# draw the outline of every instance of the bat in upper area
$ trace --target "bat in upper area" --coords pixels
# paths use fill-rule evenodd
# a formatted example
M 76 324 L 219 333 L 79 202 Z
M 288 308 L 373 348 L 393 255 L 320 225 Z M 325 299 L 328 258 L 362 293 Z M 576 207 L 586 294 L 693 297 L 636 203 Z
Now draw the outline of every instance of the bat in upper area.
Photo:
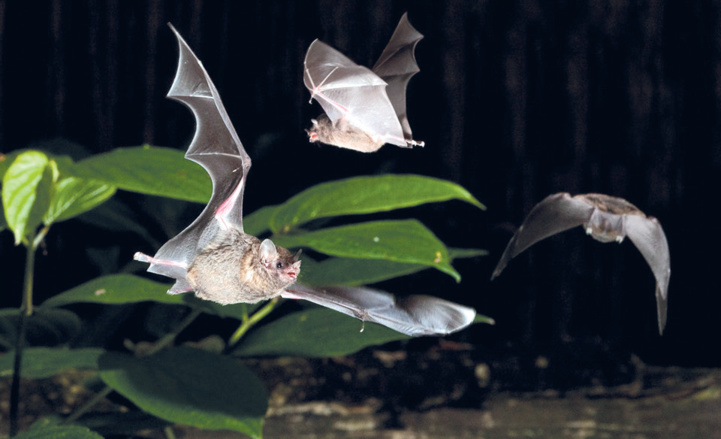
M 307 131 L 310 142 L 319 142 L 364 152 L 374 152 L 386 143 L 404 147 L 423 146 L 424 142 L 413 140 L 406 112 L 406 88 L 411 77 L 420 70 L 415 60 L 414 50 L 416 45 L 423 37 L 409 22 L 405 13 L 388 43 L 372 70 L 358 65 L 335 49 L 316 39 L 309 47 L 304 62 L 304 83 L 311 94 L 311 100 L 316 99 L 321 105 L 325 113 L 312 121 L 312 126 Z
M 533 208 L 508 244 L 492 275 L 492 280 L 499 275 L 510 260 L 538 241 L 577 226 L 583 226 L 587 234 L 601 242 L 622 242 L 627 236 L 640 252 L 650 267 L 656 280 L 656 295 L 659 332 L 662 334 L 666 323 L 667 305 L 667 293 L 670 276 L 670 254 L 665 234 L 660 223 L 656 218 L 647 216 L 635 206 L 624 199 L 602 194 L 587 194 L 572 196 L 567 193 L 557 193 L 547 197 Z
M 397 300 L 390 294 L 366 288 L 343 287 L 313 288 L 295 283 L 300 271 L 301 261 L 287 249 L 275 246 L 269 238 L 262 241 L 243 232 L 242 215 L 243 193 L 251 162 L 224 108 L 217 90 L 201 63 L 176 30 L 170 25 L 178 40 L 180 53 L 176 77 L 167 96 L 183 103 L 191 109 L 196 119 L 196 131 L 185 157 L 202 165 L 211 177 L 213 189 L 210 201 L 197 219 L 183 231 L 163 245 L 153 257 L 137 252 L 133 259 L 151 264 L 147 271 L 176 279 L 168 293 L 176 294 L 192 291 L 200 298 L 222 304 L 251 303 L 280 296 L 293 299 L 304 299 L 345 313 L 365 321 L 376 322 L 408 335 L 445 334 L 459 330 L 471 324 L 476 316 L 473 309 L 447 301 L 425 296 L 412 296 Z

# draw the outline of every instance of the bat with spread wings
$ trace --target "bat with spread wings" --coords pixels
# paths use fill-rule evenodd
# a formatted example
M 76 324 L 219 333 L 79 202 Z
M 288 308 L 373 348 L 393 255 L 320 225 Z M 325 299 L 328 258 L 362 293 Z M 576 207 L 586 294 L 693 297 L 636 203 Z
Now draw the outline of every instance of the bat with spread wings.
M 180 35 L 171 25 L 179 44 L 180 55 L 176 77 L 167 96 L 185 104 L 194 114 L 197 126 L 196 131 L 185 157 L 202 165 L 211 177 L 213 189 L 210 201 L 197 219 L 183 231 L 163 245 L 153 257 L 139 252 L 133 257 L 138 261 L 150 263 L 148 271 L 176 279 L 168 293 L 175 294 L 193 291 L 200 298 L 223 304 L 252 303 L 280 296 L 292 299 L 304 299 L 345 313 L 365 321 L 376 322 L 408 335 L 445 334 L 459 330 L 471 324 L 476 316 L 473 309 L 447 301 L 426 296 L 412 296 L 398 300 L 388 293 L 367 288 L 349 287 L 313 288 L 295 283 L 300 272 L 301 261 L 287 249 L 277 246 L 269 239 L 261 240 L 244 233 L 242 219 L 243 193 L 251 162 L 225 110 L 217 90 L 201 63 Z
M 304 84 L 311 93 L 311 100 L 316 99 L 321 105 L 325 113 L 312 121 L 312 126 L 307 131 L 310 140 L 364 152 L 374 152 L 387 143 L 403 147 L 424 146 L 423 142 L 413 140 L 406 112 L 406 89 L 410 78 L 420 70 L 415 60 L 414 50 L 416 45 L 423 37 L 409 22 L 405 13 L 385 49 L 372 69 L 358 65 L 337 50 L 316 39 L 310 46 L 304 60 Z
M 582 226 L 588 235 L 600 242 L 622 242 L 627 236 L 640 252 L 650 267 L 656 280 L 656 290 L 657 312 L 659 331 L 662 335 L 666 322 L 668 285 L 670 277 L 670 254 L 665 234 L 657 218 L 647 216 L 635 206 L 624 199 L 603 194 L 585 194 L 572 196 L 566 192 L 549 195 L 532 209 L 508 244 L 492 275 L 492 280 L 499 275 L 510 260 L 537 242 L 556 234 L 577 226 Z

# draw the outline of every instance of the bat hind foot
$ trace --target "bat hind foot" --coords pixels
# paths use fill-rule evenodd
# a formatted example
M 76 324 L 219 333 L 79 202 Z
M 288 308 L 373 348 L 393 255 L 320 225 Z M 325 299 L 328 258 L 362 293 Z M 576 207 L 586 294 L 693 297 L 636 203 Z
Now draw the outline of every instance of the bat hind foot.
M 425 146 L 425 142 L 423 141 L 418 141 L 411 139 L 405 139 L 408 148 L 409 147 L 423 147 Z

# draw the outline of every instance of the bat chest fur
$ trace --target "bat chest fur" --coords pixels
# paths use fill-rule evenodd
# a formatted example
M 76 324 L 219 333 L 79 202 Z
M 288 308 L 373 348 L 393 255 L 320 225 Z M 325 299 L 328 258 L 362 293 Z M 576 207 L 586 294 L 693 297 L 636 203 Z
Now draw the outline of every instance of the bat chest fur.
M 601 210 L 596 208 L 589 219 L 584 225 L 586 232 L 594 239 L 600 242 L 606 243 L 611 242 L 622 242 L 626 235 L 625 231 L 623 215 L 610 214 Z
M 231 240 L 216 245 L 212 245 L 200 252 L 196 257 L 187 272 L 187 279 L 199 298 L 216 302 L 224 305 L 236 303 L 255 303 L 259 301 L 272 298 L 279 295 L 284 285 L 278 285 L 277 280 L 261 265 L 259 257 L 259 248 L 260 244 L 257 238 L 247 235 L 236 233 Z

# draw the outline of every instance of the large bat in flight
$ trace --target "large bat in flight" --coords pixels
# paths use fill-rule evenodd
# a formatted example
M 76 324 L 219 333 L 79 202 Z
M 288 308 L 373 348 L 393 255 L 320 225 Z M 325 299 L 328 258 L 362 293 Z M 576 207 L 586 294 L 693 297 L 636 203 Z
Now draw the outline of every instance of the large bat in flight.
M 670 254 L 665 234 L 657 218 L 647 216 L 635 206 L 624 199 L 602 194 L 588 194 L 572 196 L 566 192 L 549 195 L 532 209 L 508 244 L 492 275 L 492 280 L 499 275 L 510 260 L 537 242 L 556 234 L 577 226 L 583 226 L 587 234 L 601 242 L 622 242 L 627 236 L 640 252 L 650 267 L 656 279 L 656 289 L 657 311 L 659 331 L 662 335 L 666 322 L 667 306 L 667 293 L 670 276 Z
M 242 218 L 243 193 L 251 162 L 224 108 L 217 90 L 201 63 L 176 30 L 171 26 L 178 40 L 180 53 L 177 73 L 168 96 L 185 104 L 195 114 L 196 131 L 185 157 L 202 165 L 212 178 L 213 192 L 210 201 L 198 218 L 187 228 L 163 245 L 153 257 L 137 252 L 134 259 L 151 264 L 147 271 L 176 279 L 168 293 L 176 294 L 192 291 L 200 298 L 223 304 L 252 303 L 277 297 L 308 300 L 366 321 L 376 322 L 411 336 L 450 333 L 468 326 L 475 319 L 475 311 L 470 308 L 430 296 L 414 296 L 398 299 L 385 292 L 362 287 L 339 287 L 313 288 L 296 283 L 301 263 L 296 255 L 266 239 L 262 241 L 244 232 Z

